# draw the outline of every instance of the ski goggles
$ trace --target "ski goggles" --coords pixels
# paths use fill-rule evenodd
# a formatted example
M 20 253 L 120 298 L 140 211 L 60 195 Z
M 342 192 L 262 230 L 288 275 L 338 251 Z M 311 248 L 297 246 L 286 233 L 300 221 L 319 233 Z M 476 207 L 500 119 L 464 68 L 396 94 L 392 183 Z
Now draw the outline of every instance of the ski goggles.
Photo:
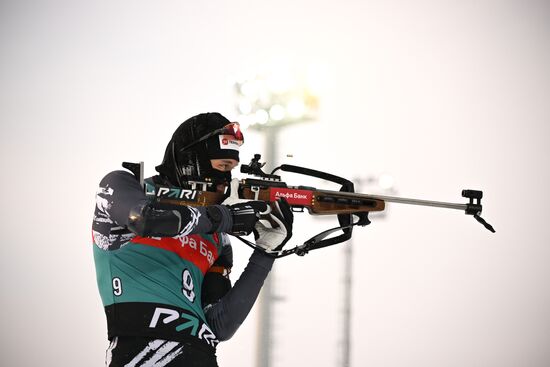
M 179 150 L 181 152 L 186 150 L 197 144 L 206 140 L 213 136 L 219 135 L 227 144 L 228 141 L 231 145 L 239 147 L 244 143 L 244 136 L 240 128 L 240 124 L 237 122 L 232 122 L 222 127 L 209 133 L 208 133 L 192 143 L 184 147 Z

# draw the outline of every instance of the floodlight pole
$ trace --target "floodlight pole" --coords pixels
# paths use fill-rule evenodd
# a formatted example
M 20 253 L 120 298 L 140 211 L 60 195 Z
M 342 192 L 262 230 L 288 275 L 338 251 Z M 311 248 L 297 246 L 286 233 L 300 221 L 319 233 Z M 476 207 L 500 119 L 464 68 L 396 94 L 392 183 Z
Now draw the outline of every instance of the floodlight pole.
M 343 306 L 342 337 L 342 351 L 340 363 L 342 367 L 351 367 L 352 337 L 352 306 L 353 284 L 353 254 L 354 242 L 353 237 L 343 244 L 344 260 L 344 276 L 343 283 L 344 287 L 343 296 Z M 377 181 L 376 177 L 372 176 L 366 178 L 357 177 L 353 179 L 355 185 L 355 189 L 360 192 L 364 192 L 362 185 L 370 182 Z M 380 218 L 384 218 L 388 210 L 387 209 L 383 212 L 372 213 Z M 388 187 L 383 190 L 390 192 L 394 192 L 394 187 Z M 392 197 L 386 196 L 387 199 Z M 410 204 L 418 204 L 413 202 Z
M 353 264 L 353 241 L 351 238 L 346 245 L 344 243 L 344 299 L 343 322 L 342 361 L 342 367 L 350 367 L 351 345 L 351 324 L 352 302 L 352 276 L 353 272 L 352 268 Z
M 257 367 L 269 367 L 271 363 L 271 352 L 273 348 L 272 323 L 274 313 L 273 306 L 273 301 L 277 300 L 274 295 L 275 269 L 274 263 L 270 275 L 266 278 L 259 297 L 259 316 L 257 334 L 258 334 L 257 341 L 258 345 L 257 349 L 256 364 Z M 279 127 L 275 126 L 269 126 L 263 130 L 266 141 L 266 151 L 264 163 L 266 161 L 266 172 L 270 172 L 276 166 L 277 148 L 277 142 Z
M 259 316 L 257 334 L 257 346 L 256 367 L 271 367 L 272 353 L 275 344 L 272 332 L 272 325 L 275 317 L 274 302 L 283 300 L 274 293 L 275 275 L 275 263 L 269 275 L 265 281 L 259 296 Z M 278 154 L 278 140 L 279 132 L 285 127 L 299 123 L 308 121 L 307 117 L 302 119 L 284 120 L 277 123 L 273 122 L 257 128 L 264 133 L 266 150 L 265 154 L 266 172 L 271 172 L 278 164 L 277 160 Z
M 318 107 L 317 98 L 305 85 L 288 86 L 292 89 L 284 90 L 269 89 L 270 83 L 266 82 L 265 76 L 261 74 L 252 79 L 239 80 L 235 84 L 238 100 L 237 109 L 241 114 L 241 118 L 252 121 L 250 128 L 260 131 L 264 134 L 266 150 L 264 160 L 267 164 L 266 171 L 271 172 L 277 165 L 277 144 L 279 131 L 286 126 L 311 120 L 314 116 Z M 272 327 L 274 315 L 273 301 L 281 300 L 273 294 L 275 278 L 275 265 L 266 279 L 260 293 L 258 302 L 259 310 L 257 337 L 257 344 L 256 367 L 270 367 L 274 342 L 272 334 Z

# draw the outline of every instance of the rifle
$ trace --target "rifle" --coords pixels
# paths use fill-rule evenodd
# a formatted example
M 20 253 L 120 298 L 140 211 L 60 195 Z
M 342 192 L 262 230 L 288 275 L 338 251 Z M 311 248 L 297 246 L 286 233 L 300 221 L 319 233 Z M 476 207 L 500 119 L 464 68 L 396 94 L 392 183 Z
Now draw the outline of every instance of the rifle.
M 353 182 L 344 178 L 313 169 L 287 164 L 281 165 L 268 174 L 261 169 L 266 165 L 260 162 L 261 154 L 255 154 L 250 163 L 241 165 L 241 172 L 253 177 L 242 179 L 239 186 L 240 196 L 245 199 L 273 202 L 280 198 L 285 198 L 294 212 L 307 212 L 312 215 L 336 215 L 340 226 L 323 231 L 301 244 L 289 249 L 267 254 L 277 258 L 295 254 L 302 256 L 313 250 L 329 246 L 346 241 L 351 238 L 353 226 L 364 226 L 370 224 L 368 213 L 385 210 L 385 202 L 455 209 L 464 211 L 466 215 L 471 215 L 488 230 L 494 233 L 494 228 L 481 217 L 483 192 L 478 190 L 462 190 L 462 197 L 469 199 L 468 203 L 453 203 L 388 196 L 355 193 Z M 206 180 L 189 181 L 190 188 L 154 185 L 143 180 L 143 161 L 138 164 L 123 162 L 123 167 L 129 169 L 140 181 L 144 188 L 146 195 L 152 198 L 158 205 L 167 207 L 171 205 L 200 206 L 220 204 L 227 195 L 221 192 L 207 191 L 212 183 Z M 275 174 L 278 170 L 314 177 L 341 185 L 340 191 L 322 190 L 306 186 L 290 186 L 283 182 L 280 176 Z M 251 247 L 258 248 L 256 245 L 239 236 L 235 236 Z M 326 238 L 332 234 L 340 231 L 338 236 Z

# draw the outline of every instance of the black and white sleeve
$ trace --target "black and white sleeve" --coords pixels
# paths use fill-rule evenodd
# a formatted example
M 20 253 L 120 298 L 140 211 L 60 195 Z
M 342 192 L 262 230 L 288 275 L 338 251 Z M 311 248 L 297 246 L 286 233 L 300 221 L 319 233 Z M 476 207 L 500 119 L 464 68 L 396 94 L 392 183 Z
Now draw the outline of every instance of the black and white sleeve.
M 98 194 L 98 207 L 116 224 L 127 228 L 134 233 L 140 236 L 157 236 L 161 237 L 199 233 L 207 233 L 228 230 L 231 226 L 231 218 L 227 208 L 220 205 L 201 207 L 175 206 L 171 208 L 158 208 L 147 198 L 141 186 L 131 173 L 124 171 L 113 171 L 105 176 L 101 182 Z M 210 220 L 215 217 L 216 221 Z

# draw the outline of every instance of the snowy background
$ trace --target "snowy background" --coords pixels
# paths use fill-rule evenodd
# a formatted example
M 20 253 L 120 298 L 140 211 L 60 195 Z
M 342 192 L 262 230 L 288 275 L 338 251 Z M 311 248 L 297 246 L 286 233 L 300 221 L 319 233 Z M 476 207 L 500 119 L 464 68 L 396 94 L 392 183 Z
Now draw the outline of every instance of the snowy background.
M 235 119 L 232 78 L 268 63 L 284 62 L 307 70 L 312 65 L 321 70 L 320 108 L 318 121 L 286 128 L 280 138 L 280 161 L 320 169 L 351 178 L 387 173 L 393 176 L 399 196 L 459 202 L 462 188 L 484 189 L 484 216 L 498 231 L 494 235 L 458 211 L 392 205 L 386 217 L 354 232 L 353 331 L 352 366 L 390 367 L 519 366 L 542 367 L 550 365 L 550 234 L 548 220 L 550 176 L 548 139 L 550 135 L 550 5 L 545 1 L 434 1 L 350 1 L 160 1 L 4 0 L 0 2 L 0 143 L 2 243 L 0 247 L 1 366 L 101 366 L 107 345 L 105 318 L 96 286 L 90 234 L 95 191 L 101 177 L 124 161 L 146 161 L 146 173 L 151 176 L 175 127 L 192 115 L 215 110 Z M 337 366 L 341 358 L 343 245 L 301 257 L 278 260 L 274 279 L 277 296 L 272 353 L 274 366 Z M 255 366 L 257 316 L 255 309 L 234 338 L 218 347 L 220 366 Z M 327 227 L 330 222 L 301 217 L 295 227 L 297 242 Z M 263 150 L 264 139 L 258 132 L 247 132 L 242 161 Z M 252 250 L 235 242 L 235 280 Z

